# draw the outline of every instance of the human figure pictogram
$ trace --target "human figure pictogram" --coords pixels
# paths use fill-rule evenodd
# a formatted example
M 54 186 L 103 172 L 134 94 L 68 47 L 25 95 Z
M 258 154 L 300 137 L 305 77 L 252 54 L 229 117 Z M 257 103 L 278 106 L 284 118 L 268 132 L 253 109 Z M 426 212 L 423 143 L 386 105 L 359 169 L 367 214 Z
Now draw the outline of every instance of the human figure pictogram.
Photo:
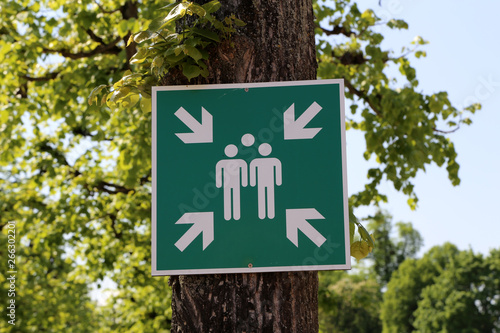
M 247 163 L 241 159 L 222 159 L 216 165 L 216 184 L 217 188 L 224 187 L 224 216 L 225 220 L 230 220 L 232 216 L 235 220 L 239 220 L 241 215 L 240 204 L 240 186 L 246 187 L 248 183 L 248 172 Z M 238 149 L 235 145 L 231 144 L 226 146 L 225 151 L 226 156 L 230 158 L 234 157 L 238 153 Z
M 258 147 L 259 153 L 265 158 L 257 158 L 252 161 L 249 168 L 250 178 L 250 186 L 257 186 L 258 190 L 258 215 L 260 219 L 264 219 L 266 216 L 266 196 L 267 198 L 267 217 L 271 219 L 275 218 L 275 211 L 274 188 L 275 185 L 280 186 L 282 183 L 282 171 L 281 162 L 279 159 L 271 157 L 266 157 L 272 152 L 272 147 L 267 143 L 263 143 Z

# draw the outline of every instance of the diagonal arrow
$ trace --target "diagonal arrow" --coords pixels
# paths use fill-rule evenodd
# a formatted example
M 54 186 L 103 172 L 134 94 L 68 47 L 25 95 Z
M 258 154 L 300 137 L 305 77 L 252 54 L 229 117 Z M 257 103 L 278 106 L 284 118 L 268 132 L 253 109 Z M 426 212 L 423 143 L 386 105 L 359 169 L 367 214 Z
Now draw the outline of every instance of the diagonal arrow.
M 287 237 L 294 245 L 298 247 L 298 231 L 299 229 L 312 241 L 319 247 L 326 241 L 326 238 L 323 236 L 314 228 L 306 221 L 309 219 L 325 219 L 316 209 L 310 208 L 308 209 L 286 209 L 286 223 Z
M 213 212 L 201 212 L 197 213 L 185 213 L 175 224 L 194 224 L 174 245 L 182 252 L 189 246 L 200 233 L 203 233 L 203 251 L 214 239 L 214 216 Z
M 315 102 L 313 102 L 303 113 L 298 119 L 295 119 L 295 109 L 293 103 L 284 113 L 284 140 L 303 139 L 311 139 L 323 128 L 304 128 L 319 112 L 323 108 Z
M 194 132 L 190 133 L 175 133 L 183 142 L 187 144 L 192 143 L 209 143 L 213 142 L 213 117 L 206 109 L 202 107 L 202 119 L 201 124 L 190 114 L 181 106 L 174 114 L 187 126 Z

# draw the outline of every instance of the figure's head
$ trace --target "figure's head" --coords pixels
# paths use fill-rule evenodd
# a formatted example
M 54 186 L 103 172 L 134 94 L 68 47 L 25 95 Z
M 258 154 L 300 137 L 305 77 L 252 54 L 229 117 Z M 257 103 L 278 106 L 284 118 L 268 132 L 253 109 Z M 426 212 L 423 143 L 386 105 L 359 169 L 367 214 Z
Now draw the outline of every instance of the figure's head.
M 241 141 L 244 146 L 249 147 L 253 145 L 255 141 L 255 140 L 254 136 L 248 133 L 244 135 L 243 134 Z
M 268 144 L 268 143 L 264 143 L 260 145 L 258 149 L 260 154 L 263 156 L 267 156 L 271 153 L 272 149 L 271 145 Z
M 234 145 L 232 144 L 230 144 L 226 146 L 224 151 L 226 155 L 227 156 L 231 158 L 235 156 L 238 152 L 238 148 Z

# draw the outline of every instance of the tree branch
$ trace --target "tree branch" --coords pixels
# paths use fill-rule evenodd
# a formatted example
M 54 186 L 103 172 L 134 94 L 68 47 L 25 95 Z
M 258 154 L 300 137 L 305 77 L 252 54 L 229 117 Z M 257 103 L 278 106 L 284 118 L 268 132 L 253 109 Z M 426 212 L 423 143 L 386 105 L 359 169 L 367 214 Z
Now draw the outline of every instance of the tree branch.
M 364 64 L 370 61 L 372 61 L 372 59 L 368 58 L 368 59 L 364 57 L 364 55 L 362 51 L 356 52 L 347 51 L 340 56 L 340 57 L 335 55 L 333 51 L 332 53 L 332 57 L 339 60 L 341 64 L 346 66 L 351 65 L 359 65 Z M 399 58 L 390 58 L 387 56 L 387 52 L 385 52 L 385 56 L 381 59 L 384 64 L 388 62 L 390 60 L 396 61 Z
M 117 218 L 115 214 L 107 214 L 111 221 L 111 226 L 113 233 L 115 237 L 115 238 L 120 239 L 122 238 L 122 234 L 121 232 L 117 232 L 115 225 L 116 221 Z
M 85 30 L 87 33 L 91 38 L 93 40 L 103 45 L 106 45 L 101 37 L 97 36 L 90 28 Z
M 101 4 L 96 1 L 95 2 L 102 12 L 102 13 L 107 14 L 111 14 L 120 10 L 121 9 L 109 10 L 104 9 L 104 8 Z
M 118 54 L 123 50 L 115 45 L 122 39 L 118 37 L 109 44 L 102 44 L 98 46 L 94 49 L 90 51 L 84 52 L 86 51 L 76 53 L 72 53 L 67 49 L 53 50 L 55 49 L 42 48 L 43 52 L 48 53 L 58 53 L 67 58 L 74 59 L 78 59 L 91 57 L 100 54 Z M 98 38 L 100 37 L 95 36 Z
M 73 177 L 77 177 L 83 174 L 80 171 L 69 164 L 64 154 L 49 145 L 45 140 L 44 142 L 40 143 L 38 147 L 40 151 L 49 153 L 59 164 L 67 166 L 72 169 L 70 173 Z M 129 193 L 130 191 L 134 191 L 134 189 L 130 189 L 124 186 L 118 185 L 104 181 L 105 180 L 99 180 L 92 184 L 85 184 L 89 190 L 96 189 L 102 192 L 110 194 L 125 193 Z
M 33 77 L 26 75 L 19 76 L 22 78 L 28 81 L 37 82 L 49 81 L 54 79 L 61 73 L 59 72 L 55 72 L 53 73 L 49 73 L 44 76 L 38 77 Z
M 351 37 L 351 35 L 357 36 L 357 33 L 350 31 L 348 31 L 345 27 L 337 25 L 333 27 L 333 30 L 330 30 L 323 28 L 318 24 L 316 24 L 316 27 L 322 30 L 327 36 L 334 35 L 343 35 L 347 37 Z
M 46 140 L 44 141 L 43 141 L 38 144 L 38 148 L 41 152 L 45 152 L 50 154 L 52 157 L 54 159 L 62 165 L 69 166 L 71 167 L 63 153 L 59 151 L 51 146 L 49 144 L 47 140 Z
M 129 189 L 123 186 L 114 184 L 101 180 L 95 183 L 92 187 L 104 192 L 111 194 L 124 193 L 129 193 L 130 191 L 134 191 L 133 189 Z
M 73 134 L 74 135 L 78 135 L 91 138 L 93 138 L 97 135 L 91 133 L 89 130 L 84 127 L 84 125 L 81 125 L 74 127 L 70 130 Z M 112 141 L 115 139 L 112 137 L 105 137 L 100 140 L 95 140 L 98 141 Z
M 433 131 L 444 134 L 450 134 L 455 132 L 459 130 L 460 129 L 460 125 L 457 125 L 457 127 L 453 129 L 448 131 L 440 130 L 436 128 L 433 128 Z
M 361 52 L 353 52 L 347 51 L 340 58 L 336 58 L 344 65 L 360 65 L 365 63 L 369 60 L 365 58 L 363 53 Z
M 151 176 L 151 169 L 146 176 L 140 178 L 140 185 L 144 185 L 145 183 L 150 182 L 150 179 L 149 179 Z
M 346 87 L 348 88 L 349 92 L 363 100 L 364 102 L 368 104 L 373 111 L 379 116 L 383 115 L 382 114 L 381 112 L 376 106 L 370 99 L 368 95 L 364 92 L 357 89 L 353 86 L 351 82 L 344 77 L 344 82 Z

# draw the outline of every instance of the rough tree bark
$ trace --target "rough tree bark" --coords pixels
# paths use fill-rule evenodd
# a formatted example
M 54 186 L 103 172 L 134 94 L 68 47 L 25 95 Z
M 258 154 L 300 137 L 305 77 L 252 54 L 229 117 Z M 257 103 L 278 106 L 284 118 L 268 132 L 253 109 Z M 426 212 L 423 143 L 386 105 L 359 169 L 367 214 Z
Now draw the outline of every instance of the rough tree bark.
M 317 272 L 285 272 L 276 273 L 175 276 L 169 278 L 173 293 L 172 300 L 172 332 L 318 332 L 318 306 L 317 302 L 318 280 Z M 225 41 L 212 50 L 209 64 L 210 74 L 209 79 L 199 79 L 196 83 L 207 83 L 211 84 L 302 80 L 316 80 L 316 64 L 312 0 L 224 0 L 219 14 L 221 18 L 233 14 L 248 24 L 229 40 Z M 182 76 L 172 73 L 162 80 L 162 84 L 167 85 L 189 83 Z M 199 3 L 204 3 L 209 1 L 195 1 Z

